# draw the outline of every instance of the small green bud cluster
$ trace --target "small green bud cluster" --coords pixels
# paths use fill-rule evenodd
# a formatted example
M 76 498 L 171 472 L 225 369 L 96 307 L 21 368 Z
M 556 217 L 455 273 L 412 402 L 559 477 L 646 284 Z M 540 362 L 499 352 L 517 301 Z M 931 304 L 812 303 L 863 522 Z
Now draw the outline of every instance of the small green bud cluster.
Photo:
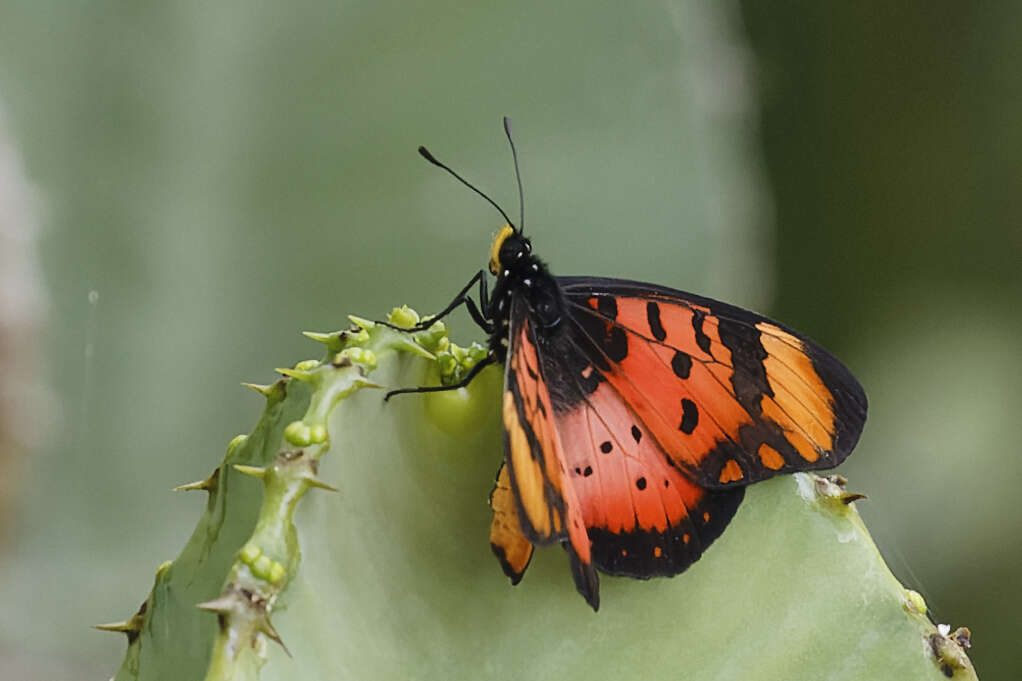
M 249 542 L 240 551 L 238 556 L 242 563 L 248 566 L 255 576 L 272 584 L 280 584 L 288 574 L 284 565 L 266 555 L 256 544 Z
M 441 380 L 445 385 L 457 383 L 479 362 L 486 358 L 488 353 L 485 347 L 474 341 L 469 347 L 462 347 L 450 342 L 445 350 L 434 353 L 437 359 Z
M 314 444 L 321 444 L 327 441 L 328 435 L 325 425 L 317 424 L 309 425 L 302 421 L 293 421 L 286 426 L 284 432 L 285 439 L 291 444 L 297 446 L 308 446 Z

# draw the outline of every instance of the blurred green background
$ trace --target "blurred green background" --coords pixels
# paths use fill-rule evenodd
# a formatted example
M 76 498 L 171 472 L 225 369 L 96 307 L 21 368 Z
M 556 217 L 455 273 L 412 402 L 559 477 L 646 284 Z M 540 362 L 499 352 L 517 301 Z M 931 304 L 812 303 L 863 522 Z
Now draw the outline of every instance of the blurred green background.
M 1022 95 L 1019 3 L 591 3 L 325 2 L 0 2 L 0 105 L 5 111 L 4 150 L 32 184 L 28 209 L 15 211 L 7 190 L 0 222 L 11 233 L 37 218 L 44 321 L 19 316 L 35 331 L 5 355 L 4 401 L 21 409 L 0 438 L 6 528 L 0 550 L 0 665 L 4 678 L 101 678 L 114 672 L 124 640 L 87 627 L 132 613 L 149 588 L 156 564 L 177 554 L 197 520 L 195 502 L 168 489 L 208 474 L 231 437 L 250 428 L 262 403 L 237 382 L 272 380 L 272 368 L 318 353 L 297 331 L 337 329 L 349 312 L 378 318 L 397 303 L 437 310 L 485 260 L 490 237 L 499 224 L 490 208 L 417 157 L 415 146 L 425 144 L 513 210 L 517 199 L 499 116 L 513 117 L 526 189 L 527 230 L 555 272 L 647 279 L 759 309 L 811 335 L 848 362 L 868 391 L 872 410 L 860 447 L 842 471 L 870 500 L 859 506 L 896 574 L 926 596 L 936 621 L 973 628 L 973 660 L 982 679 L 1015 678 L 1014 642 L 1022 633 L 1020 454 L 1022 435 Z M 26 263 L 26 289 L 4 281 L 6 299 L 31 300 L 32 242 L 11 237 L 0 264 Z M 461 340 L 479 336 L 464 318 L 453 324 Z

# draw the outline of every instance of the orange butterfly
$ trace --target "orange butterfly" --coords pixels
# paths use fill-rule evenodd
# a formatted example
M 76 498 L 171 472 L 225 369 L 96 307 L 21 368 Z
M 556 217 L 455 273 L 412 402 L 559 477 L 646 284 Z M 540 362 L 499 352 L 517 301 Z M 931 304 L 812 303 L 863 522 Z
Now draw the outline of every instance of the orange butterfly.
M 421 147 L 419 153 L 489 201 L 507 221 L 493 242 L 489 267 L 497 282 L 489 294 L 485 272 L 479 271 L 444 311 L 415 328 L 425 328 L 462 304 L 489 335 L 489 354 L 458 385 L 398 390 L 389 394 L 455 389 L 467 384 L 485 365 L 506 363 L 502 407 L 505 455 L 492 496 L 491 545 L 505 572 L 516 585 L 529 564 L 534 546 L 560 542 L 567 549 L 577 590 L 596 611 L 600 603 L 597 570 L 642 579 L 680 574 L 724 531 L 743 498 L 744 486 L 783 473 L 830 468 L 844 460 L 856 444 L 866 419 L 867 399 L 859 383 L 837 359 L 799 333 L 766 318 L 728 304 L 652 284 L 596 277 L 555 277 L 532 252 L 530 242 L 495 202 Z M 514 157 L 520 200 L 522 195 L 516 152 L 507 118 L 503 120 Z M 478 283 L 479 303 L 468 293 Z

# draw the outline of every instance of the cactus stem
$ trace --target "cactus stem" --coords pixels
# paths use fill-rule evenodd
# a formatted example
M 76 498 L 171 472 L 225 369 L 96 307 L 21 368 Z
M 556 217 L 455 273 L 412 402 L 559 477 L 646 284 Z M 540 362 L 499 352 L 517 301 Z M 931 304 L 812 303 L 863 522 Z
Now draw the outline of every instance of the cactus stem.
M 227 466 L 263 481 L 261 507 L 245 509 L 255 517 L 247 538 L 232 546 L 233 558 L 225 574 L 218 571 L 215 576 L 221 585 L 220 596 L 196 604 L 200 610 L 217 613 L 219 626 L 206 670 L 207 681 L 235 678 L 262 665 L 266 658 L 266 645 L 260 634 L 276 642 L 291 656 L 269 618 L 277 599 L 296 575 L 301 557 L 294 520 L 296 506 L 310 487 L 335 492 L 339 489 L 318 478 L 318 461 L 328 450 L 331 438 L 326 424 L 334 407 L 358 389 L 388 387 L 367 378 L 386 355 L 404 352 L 437 362 L 433 349 L 456 364 L 455 372 L 487 355 L 484 347 L 474 344 L 465 350 L 449 342 L 446 328 L 440 321 L 423 332 L 407 333 L 352 315 L 352 328 L 332 333 L 305 332 L 305 336 L 327 346 L 324 360 L 306 360 L 276 371 L 284 377 L 270 384 L 242 383 L 267 398 L 262 417 L 251 436 L 239 436 L 231 440 L 221 465 L 206 479 L 178 486 L 175 490 L 225 490 L 227 479 L 223 473 Z M 192 536 L 207 551 L 223 526 L 223 508 L 210 503 L 207 523 Z M 169 562 L 159 568 L 152 596 L 163 618 L 170 607 L 164 598 L 173 578 Z M 100 629 L 127 632 L 132 643 L 151 620 L 142 608 L 139 614 L 125 622 L 99 625 Z M 394 311 L 392 318 L 413 326 L 420 316 L 406 306 Z M 137 653 L 126 656 L 123 670 L 130 670 L 137 661 Z M 269 433 L 280 433 L 276 446 L 266 440 Z M 288 391 L 290 379 L 304 383 Z

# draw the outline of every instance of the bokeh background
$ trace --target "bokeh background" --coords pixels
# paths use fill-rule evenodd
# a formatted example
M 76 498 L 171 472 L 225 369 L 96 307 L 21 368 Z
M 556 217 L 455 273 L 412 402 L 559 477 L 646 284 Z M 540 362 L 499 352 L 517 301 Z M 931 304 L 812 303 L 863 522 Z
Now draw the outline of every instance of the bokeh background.
M 936 621 L 972 627 L 976 668 L 983 679 L 1016 678 L 1015 642 L 1022 635 L 1021 442 L 1022 438 L 1022 48 L 1019 3 L 566 3 L 226 2 L 0 3 L 0 399 L 0 678 L 106 678 L 119 664 L 124 641 L 87 627 L 132 613 L 149 588 L 156 564 L 177 554 L 195 524 L 196 506 L 168 488 L 208 474 L 232 436 L 250 429 L 261 403 L 237 382 L 272 380 L 272 369 L 318 353 L 297 331 L 337 329 L 349 312 L 377 318 L 397 303 L 438 310 L 483 261 L 497 221 L 491 208 L 416 157 L 422 142 L 513 210 L 517 200 L 499 116 L 513 117 L 526 186 L 527 230 L 556 272 L 646 279 L 755 307 L 808 333 L 847 361 L 867 388 L 872 408 L 861 446 L 842 471 L 870 500 L 859 506 L 896 575 L 926 596 Z M 463 341 L 479 334 L 463 319 L 453 325 Z

